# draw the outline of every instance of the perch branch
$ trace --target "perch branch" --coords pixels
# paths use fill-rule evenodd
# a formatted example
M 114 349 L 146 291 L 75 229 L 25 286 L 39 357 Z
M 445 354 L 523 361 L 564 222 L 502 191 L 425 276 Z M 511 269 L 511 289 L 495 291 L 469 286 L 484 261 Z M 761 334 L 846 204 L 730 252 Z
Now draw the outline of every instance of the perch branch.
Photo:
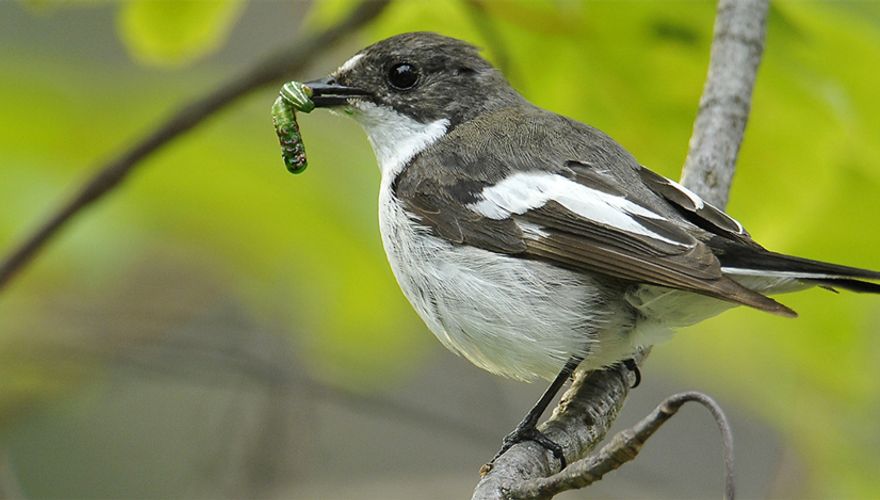
M 18 246 L 13 249 L 0 264 L 0 290 L 66 225 L 78 214 L 115 188 L 148 156 L 246 94 L 266 85 L 281 82 L 300 71 L 326 49 L 378 16 L 390 0 L 365 0 L 340 22 L 297 42 L 292 46 L 271 55 L 237 78 L 183 107 L 157 128 L 107 163 L 99 167 L 74 195 Z
M 701 98 L 682 178 L 683 183 L 705 199 L 722 208 L 726 205 L 739 147 L 742 141 L 750 106 L 752 90 L 763 50 L 768 6 L 768 0 L 719 0 L 714 29 L 708 76 Z M 603 438 L 621 410 L 629 390 L 626 369 L 618 367 L 578 375 L 549 420 L 540 429 L 562 446 L 568 463 L 575 462 L 590 453 Z M 548 451 L 530 441 L 513 446 L 507 453 L 497 459 L 490 470 L 485 470 L 472 498 L 481 500 L 509 498 L 507 493 L 524 481 L 549 476 L 557 471 L 557 462 Z M 637 356 L 636 362 L 640 365 L 648 354 L 647 350 Z
M 548 498 L 567 490 L 582 488 L 600 480 L 603 476 L 635 458 L 646 441 L 687 402 L 693 401 L 701 404 L 710 411 L 723 437 L 723 447 L 722 452 L 725 471 L 725 499 L 730 500 L 734 499 L 734 470 L 733 439 L 730 426 L 720 406 L 709 396 L 698 392 L 686 392 L 670 396 L 660 404 L 647 416 L 633 427 L 619 432 L 604 446 L 596 453 L 578 461 L 558 473 L 545 478 L 538 478 L 521 482 L 513 486 L 508 493 L 510 499 L 525 499 Z

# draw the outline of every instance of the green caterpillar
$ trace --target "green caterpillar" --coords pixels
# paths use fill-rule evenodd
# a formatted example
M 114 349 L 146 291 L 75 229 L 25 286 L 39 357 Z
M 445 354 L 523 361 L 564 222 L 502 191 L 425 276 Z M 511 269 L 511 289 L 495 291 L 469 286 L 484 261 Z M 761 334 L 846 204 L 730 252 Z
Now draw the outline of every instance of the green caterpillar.
M 301 111 L 308 114 L 315 106 L 311 99 L 312 91 L 308 86 L 299 82 L 291 81 L 283 85 L 279 96 L 273 104 L 271 111 L 273 122 L 281 147 L 281 155 L 285 165 L 289 172 L 296 174 L 303 172 L 307 167 L 307 160 L 301 134 L 296 118 L 295 111 Z

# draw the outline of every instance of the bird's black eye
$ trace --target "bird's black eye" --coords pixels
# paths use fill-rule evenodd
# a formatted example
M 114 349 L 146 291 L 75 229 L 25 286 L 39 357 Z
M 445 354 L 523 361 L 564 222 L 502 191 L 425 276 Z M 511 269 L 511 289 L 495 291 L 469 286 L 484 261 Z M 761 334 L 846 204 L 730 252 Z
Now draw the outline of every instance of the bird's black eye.
M 406 63 L 400 63 L 391 67 L 387 76 L 389 84 L 396 89 L 401 90 L 407 90 L 412 88 L 417 84 L 419 77 L 418 70 L 412 64 Z

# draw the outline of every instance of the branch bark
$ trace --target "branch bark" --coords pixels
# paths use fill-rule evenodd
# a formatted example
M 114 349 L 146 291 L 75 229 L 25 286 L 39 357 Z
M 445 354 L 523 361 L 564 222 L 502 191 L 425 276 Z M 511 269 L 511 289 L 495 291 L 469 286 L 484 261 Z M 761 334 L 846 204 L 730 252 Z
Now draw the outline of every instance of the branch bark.
M 733 452 L 733 440 L 730 425 L 720 406 L 711 398 L 700 392 L 686 392 L 670 396 L 662 402 L 647 416 L 631 428 L 619 432 L 598 452 L 574 463 L 560 472 L 548 477 L 523 481 L 513 486 L 507 495 L 513 499 L 550 498 L 557 494 L 568 490 L 582 488 L 600 480 L 603 476 L 635 458 L 646 441 L 687 402 L 698 402 L 710 411 L 723 437 L 723 456 L 725 468 L 725 499 L 730 500 L 734 499 Z
M 719 0 L 708 73 L 689 145 L 689 150 L 682 173 L 682 183 L 710 203 L 722 208 L 727 204 L 738 155 L 751 106 L 752 93 L 757 72 L 763 53 L 768 5 L 768 0 Z
M 750 108 L 752 90 L 764 47 L 768 0 L 719 0 L 715 23 L 707 81 L 704 87 L 682 176 L 683 184 L 711 203 L 721 208 L 726 205 L 738 155 Z M 578 375 L 551 417 L 540 429 L 562 446 L 568 463 L 573 463 L 590 453 L 604 437 L 619 413 L 629 392 L 628 371 L 620 366 Z M 498 459 L 477 485 L 472 498 L 482 500 L 507 499 L 522 482 L 538 478 L 545 478 L 555 473 L 558 465 L 551 453 L 534 443 L 526 442 L 514 446 Z M 640 366 L 650 352 L 646 351 L 638 355 L 636 361 Z M 539 495 L 532 498 L 549 498 Z
M 65 203 L 17 247 L 12 250 L 0 264 L 0 291 L 56 235 L 78 214 L 114 189 L 147 157 L 214 114 L 245 95 L 266 85 L 280 83 L 300 71 L 325 50 L 346 36 L 377 17 L 391 0 L 365 0 L 340 22 L 264 59 L 250 70 L 210 93 L 181 108 L 164 123 L 111 161 L 97 168 L 91 178 Z

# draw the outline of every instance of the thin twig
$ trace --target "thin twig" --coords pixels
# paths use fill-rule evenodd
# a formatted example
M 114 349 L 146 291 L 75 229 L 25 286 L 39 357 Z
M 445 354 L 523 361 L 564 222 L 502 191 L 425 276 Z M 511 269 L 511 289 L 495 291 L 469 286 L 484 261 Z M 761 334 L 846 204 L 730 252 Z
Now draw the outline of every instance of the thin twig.
M 282 81 L 301 70 L 325 50 L 346 36 L 378 16 L 388 4 L 390 0 L 365 0 L 339 23 L 299 41 L 290 47 L 268 57 L 248 71 L 208 94 L 186 105 L 165 122 L 114 159 L 98 168 L 90 179 L 64 204 L 18 246 L 14 248 L 0 264 L 0 291 L 29 262 L 34 258 L 38 251 L 76 215 L 118 186 L 145 158 L 239 98 L 263 86 Z
M 684 185 L 722 209 L 726 204 L 739 147 L 742 141 L 756 74 L 763 50 L 768 6 L 768 0 L 719 0 L 712 45 L 709 71 L 697 115 L 682 178 Z M 542 430 L 563 447 L 567 461 L 571 463 L 590 453 L 604 437 L 620 411 L 628 394 L 625 368 L 615 367 L 577 377 L 551 418 L 542 426 Z M 506 498 L 506 492 L 521 481 L 548 476 L 558 471 L 557 462 L 548 451 L 530 441 L 513 447 L 495 461 L 491 470 L 482 477 L 472 498 L 482 500 Z M 640 366 L 649 353 L 638 354 L 636 361 Z M 565 410 L 573 406 L 578 407 L 579 415 Z
M 733 436 L 728 420 L 720 407 L 711 397 L 699 392 L 686 392 L 671 396 L 658 405 L 651 413 L 631 428 L 619 432 L 598 452 L 574 463 L 562 471 L 549 477 L 532 479 L 514 485 L 507 493 L 510 499 L 533 499 L 548 498 L 567 490 L 582 488 L 599 480 L 607 473 L 615 470 L 636 457 L 647 440 L 686 403 L 691 401 L 698 402 L 709 410 L 719 428 L 723 438 L 722 451 L 725 473 L 725 499 L 730 500 L 734 499 L 734 467 Z

